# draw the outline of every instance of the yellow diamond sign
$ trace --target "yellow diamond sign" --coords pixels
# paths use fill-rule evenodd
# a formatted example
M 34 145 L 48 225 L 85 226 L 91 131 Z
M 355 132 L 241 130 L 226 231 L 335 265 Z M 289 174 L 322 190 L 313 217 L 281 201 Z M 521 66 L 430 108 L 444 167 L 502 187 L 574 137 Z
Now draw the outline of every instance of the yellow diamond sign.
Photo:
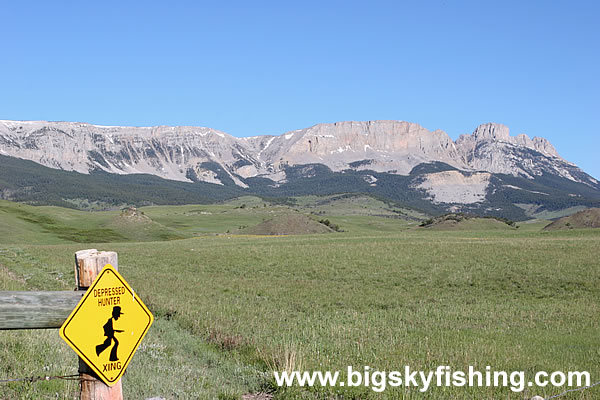
M 102 270 L 82 299 L 66 320 L 60 329 L 60 336 L 89 366 L 107 385 L 112 386 L 120 379 L 144 336 L 153 322 L 153 316 L 147 308 L 124 279 L 111 265 L 107 264 Z

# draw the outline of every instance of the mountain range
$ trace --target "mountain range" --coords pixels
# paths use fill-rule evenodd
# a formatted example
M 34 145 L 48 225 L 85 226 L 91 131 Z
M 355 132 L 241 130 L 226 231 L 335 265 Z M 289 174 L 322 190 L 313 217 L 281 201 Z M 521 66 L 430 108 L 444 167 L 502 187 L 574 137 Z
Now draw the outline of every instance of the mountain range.
M 511 136 L 508 127 L 493 122 L 481 125 L 468 135 L 461 135 L 455 142 L 442 130 L 430 131 L 417 124 L 403 121 L 342 122 L 318 125 L 274 136 L 270 135 L 238 138 L 210 128 L 180 126 L 136 127 L 102 126 L 84 123 L 35 121 L 0 121 L 0 169 L 16 168 L 16 159 L 29 160 L 46 167 L 88 175 L 91 180 L 109 176 L 116 182 L 128 175 L 141 176 L 151 175 L 193 186 L 198 193 L 250 193 L 272 197 L 349 192 L 367 193 L 433 213 L 464 211 L 523 219 L 540 211 L 596 206 L 600 200 L 600 183 L 575 165 L 561 158 L 554 146 L 546 139 L 522 134 Z M 4 197 L 28 201 L 26 193 L 36 192 L 36 188 L 3 175 L 0 190 Z M 70 195 L 57 193 L 62 200 L 70 201 Z

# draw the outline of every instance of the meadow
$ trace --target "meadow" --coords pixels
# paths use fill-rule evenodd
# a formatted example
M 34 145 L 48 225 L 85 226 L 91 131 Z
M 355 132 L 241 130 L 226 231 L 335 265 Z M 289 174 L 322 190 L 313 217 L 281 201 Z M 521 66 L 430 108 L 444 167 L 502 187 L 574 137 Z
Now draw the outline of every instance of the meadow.
M 159 395 L 167 399 L 239 399 L 245 394 L 267 392 L 279 399 L 524 399 L 537 395 L 547 397 L 563 391 L 559 388 L 528 387 L 520 394 L 506 388 L 432 388 L 424 394 L 416 388 L 390 388 L 379 394 L 368 388 L 277 388 L 271 370 L 345 370 L 349 364 L 359 370 L 366 365 L 378 370 L 428 370 L 446 364 L 455 370 L 490 366 L 498 371 L 590 371 L 593 380 L 600 380 L 600 351 L 598 347 L 600 304 L 600 231 L 541 232 L 544 221 L 520 224 L 520 229 L 470 225 L 468 229 L 436 231 L 418 228 L 417 214 L 370 198 L 302 199 L 292 206 L 268 204 L 254 197 L 216 205 L 143 207 L 144 218 L 124 220 L 118 211 L 91 213 L 53 207 L 33 207 L 0 201 L 0 290 L 68 290 L 73 288 L 73 253 L 86 247 L 119 252 L 119 270 L 157 317 L 123 379 L 124 396 L 135 400 Z M 59 339 L 57 330 L 0 332 L 0 378 L 77 373 L 77 356 Z M 239 230 L 284 213 L 310 213 L 339 225 L 344 232 L 314 235 L 267 236 L 239 234 Z M 76 397 L 77 382 L 51 381 L 47 382 L 0 384 L 0 398 L 47 399 Z M 562 399 L 592 399 L 600 397 L 600 388 L 565 395 Z

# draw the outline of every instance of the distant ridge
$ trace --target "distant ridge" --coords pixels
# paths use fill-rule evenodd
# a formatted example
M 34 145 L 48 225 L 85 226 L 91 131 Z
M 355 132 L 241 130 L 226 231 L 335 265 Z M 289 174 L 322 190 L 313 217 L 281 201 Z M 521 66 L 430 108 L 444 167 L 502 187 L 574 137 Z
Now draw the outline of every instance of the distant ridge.
M 536 137 L 531 139 L 526 135 L 510 136 L 508 128 L 502 124 L 490 123 L 481 125 L 470 135 L 463 135 L 455 142 L 442 130 L 429 131 L 418 124 L 402 121 L 341 122 L 329 124 L 318 124 L 309 128 L 293 131 L 277 136 L 261 136 L 237 138 L 212 128 L 179 126 L 135 127 L 105 126 L 74 122 L 0 121 L 0 154 L 32 160 L 48 167 L 84 173 L 99 170 L 117 174 L 148 173 L 168 179 L 186 181 L 200 181 L 221 184 L 231 181 L 241 187 L 247 187 L 246 178 L 263 177 L 280 183 L 286 179 L 285 166 L 312 164 L 324 164 L 333 171 L 352 169 L 408 175 L 413 168 L 422 163 L 443 162 L 463 171 L 483 171 L 530 178 L 548 172 L 573 181 L 598 187 L 599 183 L 574 165 L 561 158 L 555 148 L 545 139 Z
M 194 127 L 132 127 L 102 126 L 83 123 L 34 121 L 0 121 L 0 166 L 8 172 L 0 180 L 0 197 L 14 200 L 74 204 L 81 197 L 111 202 L 128 198 L 127 204 L 140 204 L 141 199 L 147 203 L 173 204 L 213 201 L 247 193 L 270 197 L 285 197 L 308 194 L 365 193 L 388 199 L 429 213 L 464 212 L 524 219 L 528 213 L 600 205 L 600 183 L 575 165 L 561 158 L 556 149 L 546 139 L 524 135 L 510 136 L 508 127 L 495 123 L 482 124 L 469 135 L 462 135 L 455 142 L 442 130 L 429 131 L 418 124 L 402 121 L 374 121 L 321 124 L 275 136 L 261 136 L 238 138 L 210 128 Z M 31 165 L 19 163 L 15 159 L 29 160 L 55 170 L 79 172 L 81 176 L 36 171 Z M 89 178 L 99 182 L 113 182 L 102 195 L 89 186 Z M 144 181 L 153 183 L 154 187 L 140 183 L 140 174 L 145 175 Z M 66 185 L 64 180 L 78 182 L 74 188 Z M 41 180 L 40 173 L 49 178 Z

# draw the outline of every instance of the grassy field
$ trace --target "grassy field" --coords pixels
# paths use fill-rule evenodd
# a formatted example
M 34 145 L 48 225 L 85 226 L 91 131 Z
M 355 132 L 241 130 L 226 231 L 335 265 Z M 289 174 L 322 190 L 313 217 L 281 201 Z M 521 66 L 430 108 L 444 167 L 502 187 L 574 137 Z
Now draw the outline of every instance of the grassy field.
M 142 208 L 156 229 L 142 236 L 135 229 L 123 230 L 114 223 L 120 212 L 87 213 L 50 207 L 31 207 L 0 201 L 0 290 L 63 290 L 73 288 L 73 252 L 87 247 L 118 251 L 120 271 L 157 317 L 122 381 L 126 398 L 237 399 L 247 393 L 269 392 L 282 399 L 379 399 L 526 399 L 536 394 L 546 397 L 563 391 L 559 388 L 527 387 L 523 393 L 513 393 L 507 388 L 433 388 L 424 394 L 413 388 L 390 388 L 379 394 L 367 388 L 276 388 L 272 369 L 345 370 L 349 364 L 360 371 L 365 364 L 377 370 L 430 369 L 446 364 L 457 370 L 473 366 L 479 369 L 538 371 L 589 371 L 593 379 L 600 380 L 600 352 L 598 345 L 600 305 L 600 231 L 541 232 L 544 221 L 520 224 L 520 229 L 435 231 L 419 228 L 413 220 L 398 219 L 388 206 L 368 201 L 318 204 L 305 198 L 294 207 L 270 205 L 251 197 L 220 205 Z M 0 378 L 76 373 L 76 357 L 54 330 L 42 331 L 0 332 Z M 257 224 L 272 216 L 297 210 L 327 217 L 345 232 L 314 235 L 270 237 L 237 235 L 239 228 Z M 0 398 L 73 398 L 78 389 L 75 382 L 52 381 L 46 382 L 0 384 Z M 600 388 L 561 397 L 565 399 L 599 399 Z M 107 239 L 93 243 L 72 237 L 80 230 L 87 239 L 96 231 Z M 161 240 L 162 229 L 180 240 Z M 68 235 L 61 233 L 62 226 L 73 230 Z

